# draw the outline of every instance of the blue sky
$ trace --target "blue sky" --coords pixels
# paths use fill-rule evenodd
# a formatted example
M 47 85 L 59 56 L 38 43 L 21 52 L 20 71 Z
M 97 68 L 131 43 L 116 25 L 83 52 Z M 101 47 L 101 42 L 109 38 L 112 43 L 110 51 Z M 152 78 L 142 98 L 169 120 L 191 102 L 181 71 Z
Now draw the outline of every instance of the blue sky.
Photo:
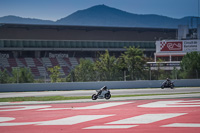
M 198 0 L 0 0 L 0 17 L 9 15 L 13 15 L 22 17 L 31 18 L 35 18 L 47 20 L 54 20 L 54 21 L 67 16 L 78 10 L 82 10 L 90 7 L 96 5 L 104 4 L 108 6 L 132 13 L 141 14 L 156 14 L 170 17 L 175 18 L 181 18 L 187 16 L 198 16 Z

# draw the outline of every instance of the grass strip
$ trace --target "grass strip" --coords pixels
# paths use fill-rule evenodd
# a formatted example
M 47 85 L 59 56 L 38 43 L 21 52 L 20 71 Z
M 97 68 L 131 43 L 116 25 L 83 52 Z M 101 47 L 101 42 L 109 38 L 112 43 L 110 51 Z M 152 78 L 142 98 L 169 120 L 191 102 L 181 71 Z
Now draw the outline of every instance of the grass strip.
M 84 99 L 88 99 L 92 97 L 88 96 L 84 96 L 72 97 L 56 96 L 45 96 L 43 97 L 18 97 L 4 98 L 0 98 L 0 102 L 10 102 L 25 101 L 51 101 L 66 100 L 73 100 Z
M 4 98 L 0 98 L 0 102 L 11 102 L 26 101 L 51 101 L 66 100 L 71 100 L 86 99 L 91 99 L 91 96 L 76 96 L 72 97 L 56 96 L 47 96 L 43 97 L 18 97 Z M 196 94 L 200 93 L 200 92 L 192 92 L 190 93 L 176 93 L 160 94 L 146 94 L 130 95 L 112 95 L 112 98 L 117 97 L 132 97 L 145 96 L 149 96 L 164 95 L 171 95 L 186 94 Z

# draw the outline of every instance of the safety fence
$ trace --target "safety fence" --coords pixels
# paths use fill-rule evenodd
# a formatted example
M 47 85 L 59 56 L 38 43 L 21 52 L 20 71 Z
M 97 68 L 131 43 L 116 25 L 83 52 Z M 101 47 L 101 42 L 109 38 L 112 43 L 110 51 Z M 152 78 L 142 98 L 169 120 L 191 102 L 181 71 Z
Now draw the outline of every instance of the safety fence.
M 101 88 L 102 86 L 106 86 L 110 89 L 122 89 L 141 88 L 159 88 L 162 84 L 165 81 L 163 80 L 139 80 L 135 81 L 114 81 L 94 82 L 75 82 L 55 83 L 30 83 L 10 84 L 0 84 L 0 92 L 14 92 L 33 91 L 54 91 L 81 90 L 95 90 Z M 173 80 L 175 85 L 175 87 L 200 87 L 200 79 L 185 79 L 181 80 Z

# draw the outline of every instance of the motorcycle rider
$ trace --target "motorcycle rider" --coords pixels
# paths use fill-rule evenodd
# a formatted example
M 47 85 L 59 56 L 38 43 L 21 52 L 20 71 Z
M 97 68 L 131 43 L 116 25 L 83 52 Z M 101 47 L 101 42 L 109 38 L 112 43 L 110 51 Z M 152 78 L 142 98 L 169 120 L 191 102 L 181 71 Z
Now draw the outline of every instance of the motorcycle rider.
M 104 86 L 99 90 L 98 95 L 102 95 L 100 94 L 104 91 L 107 91 L 107 86 Z
M 168 77 L 164 83 L 167 87 L 168 86 L 171 84 L 171 81 Z

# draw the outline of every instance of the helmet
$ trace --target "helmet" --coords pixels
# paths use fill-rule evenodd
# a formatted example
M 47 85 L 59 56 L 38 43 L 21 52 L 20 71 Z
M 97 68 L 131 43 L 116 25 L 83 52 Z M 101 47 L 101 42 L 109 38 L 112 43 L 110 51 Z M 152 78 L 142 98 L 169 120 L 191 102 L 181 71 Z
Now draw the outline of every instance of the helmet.
M 168 80 L 169 80 L 169 78 L 165 79 Z
M 107 88 L 107 86 L 104 86 L 103 89 L 106 90 Z

